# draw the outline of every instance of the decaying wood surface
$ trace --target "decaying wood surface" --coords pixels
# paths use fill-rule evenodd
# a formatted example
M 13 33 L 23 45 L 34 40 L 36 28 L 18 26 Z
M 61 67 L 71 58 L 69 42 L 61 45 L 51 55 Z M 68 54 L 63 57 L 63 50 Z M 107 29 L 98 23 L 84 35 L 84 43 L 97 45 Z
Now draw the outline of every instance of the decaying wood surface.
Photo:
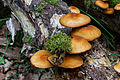
M 58 33 L 62 31 L 63 31 L 69 34 L 71 32 L 71 28 L 67 28 L 61 25 L 60 26 L 59 19 L 60 17 L 65 14 L 70 12 L 66 3 L 61 0 L 59 0 L 58 5 L 53 5 L 48 3 L 43 0 L 29 0 L 32 1 L 28 3 L 24 3 L 24 1 L 20 0 L 3 0 L 4 4 L 5 4 L 10 7 L 11 11 L 12 11 L 12 15 L 16 17 L 17 21 L 21 24 L 21 26 L 24 31 L 24 33 L 27 33 L 34 38 L 33 43 L 35 43 L 35 47 L 41 49 L 45 48 L 43 46 L 44 41 L 43 40 L 49 36 L 55 34 L 53 33 Z M 113 67 L 110 62 L 106 55 L 106 51 L 105 50 L 99 42 L 97 40 L 92 43 L 93 44 L 93 48 L 89 51 L 85 53 L 84 53 L 81 55 L 85 58 L 84 61 L 84 65 L 78 69 L 80 69 L 80 71 L 78 71 L 76 80 L 113 80 L 118 79 L 119 76 L 118 75 L 113 69 Z M 43 3 L 41 2 L 45 2 L 44 14 L 34 12 L 36 6 L 37 7 L 40 5 L 37 3 Z M 63 74 L 61 75 L 65 77 L 68 75 L 64 75 L 64 74 L 66 70 L 63 70 L 62 68 Z M 71 80 L 73 79 L 69 79 L 67 80 Z M 43 73 L 42 73 L 43 75 L 45 74 Z M 43 80 L 42 77 L 41 80 Z M 49 80 L 51 79 L 46 79 Z M 42 28 L 41 26 L 42 24 Z M 73 80 L 75 80 L 74 78 Z

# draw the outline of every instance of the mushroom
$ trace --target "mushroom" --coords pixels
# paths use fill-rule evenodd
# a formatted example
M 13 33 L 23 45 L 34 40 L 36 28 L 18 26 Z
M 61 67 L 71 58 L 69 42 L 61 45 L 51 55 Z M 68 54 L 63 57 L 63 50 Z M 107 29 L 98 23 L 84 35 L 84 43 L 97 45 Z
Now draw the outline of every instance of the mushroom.
M 58 67 L 69 68 L 75 68 L 80 67 L 83 63 L 83 62 L 82 58 L 78 55 L 66 55 L 66 56 L 63 63 L 60 65 L 58 65 Z
M 73 6 L 70 6 L 69 8 L 72 13 L 80 13 L 80 11 L 77 7 Z
M 114 70 L 118 72 L 119 74 L 120 72 L 120 62 L 119 62 L 114 66 Z
M 115 5 L 114 9 L 116 10 L 120 10 L 120 3 L 116 5 Z
M 109 8 L 109 4 L 104 2 L 100 0 L 97 0 L 95 3 L 95 5 L 103 9 L 105 9 Z
M 81 37 L 75 37 L 73 38 L 72 38 L 71 42 L 72 52 L 71 50 L 70 54 L 79 54 L 86 51 L 90 50 L 92 46 L 91 45 L 87 40 Z
M 77 37 L 82 37 L 88 40 L 88 41 L 92 41 L 97 38 L 101 36 L 101 31 L 96 27 L 92 25 L 88 25 L 88 26 L 81 28 L 74 29 L 71 33 L 71 36 L 74 37 L 79 36 Z
M 69 13 L 61 17 L 59 21 L 60 21 L 60 23 L 64 26 L 73 28 L 82 26 L 87 24 L 90 23 L 91 19 L 86 15 L 78 13 Z
M 108 0 L 101 0 L 104 1 L 110 1 Z
M 114 13 L 114 9 L 112 8 L 108 8 L 103 12 L 106 14 L 113 14 Z
M 52 65 L 51 65 L 47 59 L 50 55 L 51 56 L 50 52 L 47 50 L 40 50 L 35 53 L 34 54 L 31 58 L 30 60 L 32 64 L 36 67 L 41 68 L 49 68 L 54 66 Z

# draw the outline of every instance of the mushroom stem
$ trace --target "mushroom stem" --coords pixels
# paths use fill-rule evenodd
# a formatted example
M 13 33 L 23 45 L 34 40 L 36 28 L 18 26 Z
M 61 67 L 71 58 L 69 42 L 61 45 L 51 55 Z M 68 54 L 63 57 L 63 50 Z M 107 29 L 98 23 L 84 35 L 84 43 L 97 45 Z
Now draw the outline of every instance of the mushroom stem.
M 48 56 L 48 61 L 52 64 L 56 66 L 61 65 L 64 61 L 65 56 L 66 54 L 65 53 L 61 53 L 60 55 L 55 54 L 49 57 Z

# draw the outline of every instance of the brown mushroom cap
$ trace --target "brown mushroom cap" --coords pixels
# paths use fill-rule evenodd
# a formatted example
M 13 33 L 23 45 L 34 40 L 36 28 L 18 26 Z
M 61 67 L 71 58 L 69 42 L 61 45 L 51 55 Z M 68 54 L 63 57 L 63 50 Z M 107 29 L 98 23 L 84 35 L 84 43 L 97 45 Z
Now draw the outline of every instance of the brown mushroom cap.
M 101 0 L 104 1 L 110 1 L 108 0 Z
M 120 78 L 118 79 L 119 80 L 120 80 Z
M 92 41 L 97 38 L 101 36 L 101 31 L 96 27 L 92 25 L 89 25 L 86 27 L 74 29 L 71 33 L 71 36 L 74 37 L 78 36 L 81 37 L 82 37 L 88 40 L 88 41 Z
M 30 60 L 32 64 L 36 67 L 41 68 L 49 68 L 54 66 L 52 65 L 51 65 L 47 59 L 50 55 L 51 56 L 50 52 L 46 50 L 40 50 L 38 51 L 32 56 Z
M 119 62 L 114 66 L 114 70 L 118 72 L 119 74 L 120 72 L 120 62 Z
M 116 10 L 120 10 L 120 3 L 118 4 L 113 8 Z
M 72 13 L 80 13 L 80 11 L 77 7 L 73 6 L 70 6 L 69 8 Z
M 107 3 L 102 2 L 104 1 L 98 0 L 95 2 L 95 5 L 103 9 L 105 9 L 109 8 L 109 4 Z
M 83 63 L 83 62 L 82 58 L 78 55 L 67 55 L 64 60 L 64 62 L 60 65 L 58 65 L 58 67 L 69 68 L 75 68 L 80 67 Z
M 61 17 L 59 21 L 60 21 L 60 23 L 64 26 L 73 28 L 82 26 L 87 24 L 90 23 L 91 19 L 86 15 L 78 13 L 69 13 Z
M 106 14 L 113 14 L 114 13 L 114 9 L 112 8 L 108 8 L 103 12 Z
M 92 46 L 91 45 L 87 40 L 81 37 L 75 37 L 73 38 L 72 38 L 71 42 L 72 52 L 71 50 L 70 54 L 79 54 L 86 51 L 90 50 Z

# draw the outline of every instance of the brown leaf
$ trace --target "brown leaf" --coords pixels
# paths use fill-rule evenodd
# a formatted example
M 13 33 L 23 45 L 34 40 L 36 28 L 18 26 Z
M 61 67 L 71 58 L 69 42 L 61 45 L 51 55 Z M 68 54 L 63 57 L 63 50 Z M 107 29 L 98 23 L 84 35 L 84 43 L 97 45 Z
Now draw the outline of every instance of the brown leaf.
M 0 36 L 1 36 L 5 37 L 6 35 L 6 32 L 9 32 L 7 34 L 10 35 L 10 33 L 7 29 L 6 25 L 3 25 L 1 29 L 0 30 Z
M 20 55 L 19 50 L 21 49 L 17 48 L 13 48 L 13 49 L 8 48 L 6 52 L 5 56 L 11 59 L 20 59 Z M 4 53 L 5 49 L 0 49 L 0 52 L 3 53 Z
M 0 36 L 0 45 L 5 46 L 7 45 L 8 41 L 9 40 Z
M 30 73 L 22 80 L 32 80 L 32 73 Z
M 0 73 L 0 80 L 3 80 L 5 77 L 6 76 L 2 73 Z

